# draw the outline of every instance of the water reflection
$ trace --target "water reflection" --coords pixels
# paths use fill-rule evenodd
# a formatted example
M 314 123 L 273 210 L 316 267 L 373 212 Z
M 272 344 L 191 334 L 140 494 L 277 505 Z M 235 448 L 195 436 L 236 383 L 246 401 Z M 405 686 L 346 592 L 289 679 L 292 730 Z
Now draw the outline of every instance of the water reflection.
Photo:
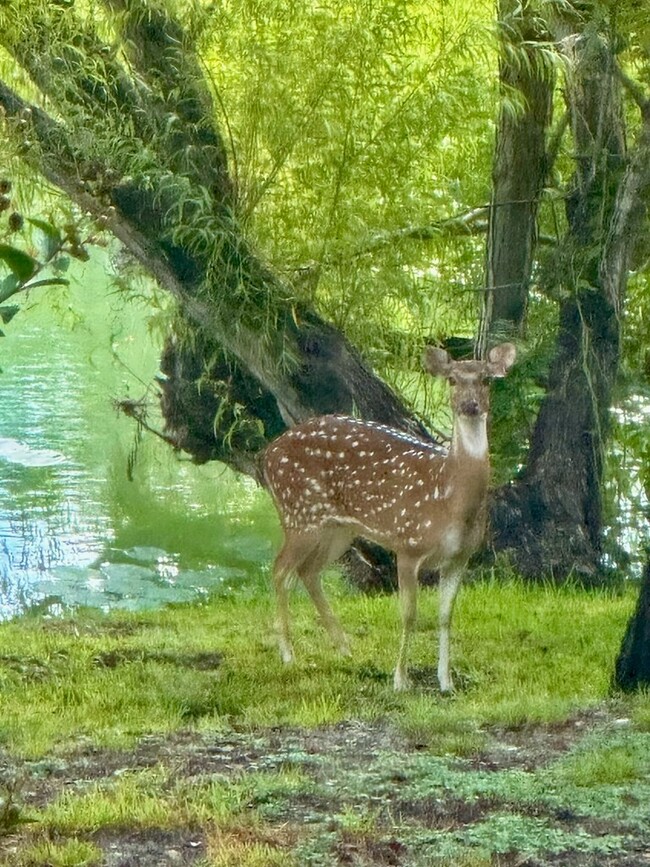
M 7 618 L 35 605 L 54 611 L 61 605 L 133 608 L 158 606 L 164 602 L 189 600 L 216 589 L 225 592 L 244 583 L 261 581 L 272 553 L 274 532 L 272 510 L 252 484 L 235 478 L 216 466 L 198 467 L 178 460 L 163 443 L 145 441 L 132 483 L 126 480 L 126 466 L 135 431 L 131 422 L 113 412 L 113 399 L 142 392 L 141 382 L 151 382 L 157 368 L 158 348 L 148 333 L 144 308 L 114 308 L 106 289 L 106 261 L 85 266 L 81 280 L 71 288 L 70 304 L 81 315 L 73 329 L 45 303 L 16 317 L 1 344 L 0 405 L 0 618 Z

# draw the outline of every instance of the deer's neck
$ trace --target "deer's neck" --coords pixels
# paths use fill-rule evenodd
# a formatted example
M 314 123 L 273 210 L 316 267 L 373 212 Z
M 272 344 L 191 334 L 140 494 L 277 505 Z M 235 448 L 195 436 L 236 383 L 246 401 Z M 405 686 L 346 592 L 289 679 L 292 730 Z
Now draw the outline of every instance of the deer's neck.
M 487 420 L 483 417 L 456 417 L 451 448 L 449 453 L 447 467 L 448 487 L 455 502 L 456 519 L 462 522 L 475 522 L 479 536 L 484 522 L 486 501 L 490 472 L 487 433 Z M 476 521 L 479 515 L 483 516 L 481 520 Z
M 470 458 L 474 460 L 483 461 L 487 464 L 489 455 L 488 449 L 487 426 L 487 418 L 483 416 L 467 418 L 469 417 L 458 416 L 455 421 L 450 456 L 459 460 Z

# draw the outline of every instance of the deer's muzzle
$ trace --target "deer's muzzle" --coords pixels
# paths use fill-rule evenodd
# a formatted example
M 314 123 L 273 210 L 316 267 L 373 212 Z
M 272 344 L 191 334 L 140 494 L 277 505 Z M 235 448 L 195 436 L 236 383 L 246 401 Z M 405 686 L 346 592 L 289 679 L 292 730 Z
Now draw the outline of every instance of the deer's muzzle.
M 479 415 L 480 411 L 480 406 L 478 401 L 474 399 L 470 399 L 472 400 L 467 400 L 461 403 L 460 408 L 461 414 L 468 416 L 475 416 Z

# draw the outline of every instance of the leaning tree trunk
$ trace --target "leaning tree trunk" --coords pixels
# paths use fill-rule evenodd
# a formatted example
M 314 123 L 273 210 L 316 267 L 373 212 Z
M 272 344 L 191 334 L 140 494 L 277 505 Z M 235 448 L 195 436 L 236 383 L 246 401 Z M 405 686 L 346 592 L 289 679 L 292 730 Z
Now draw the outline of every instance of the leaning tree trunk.
M 240 227 L 224 142 L 217 127 L 210 92 L 186 35 L 163 8 L 138 0 L 105 0 L 108 6 L 121 12 L 122 46 L 128 64 L 69 6 L 34 2 L 27 29 L 14 1 L 0 11 L 0 42 L 41 92 L 49 111 L 28 102 L 5 83 L 0 81 L 0 102 L 10 132 L 19 142 L 24 158 L 84 211 L 99 217 L 139 262 L 178 300 L 182 339 L 169 339 L 162 360 L 161 402 L 169 440 L 201 461 L 217 458 L 259 478 L 257 456 L 264 444 L 287 426 L 318 413 L 351 412 L 429 438 L 427 431 L 387 385 L 377 378 L 342 333 L 301 302 L 253 250 Z M 365 549 L 356 564 L 360 582 L 392 580 L 393 562 L 375 549 Z
M 620 314 L 628 274 L 612 261 L 613 249 L 623 246 L 625 262 L 629 261 L 629 246 L 639 227 L 625 210 L 624 145 L 621 98 L 614 57 L 605 41 L 595 34 L 580 34 L 564 41 L 571 51 L 566 93 L 577 160 L 573 186 L 566 204 L 568 230 L 551 270 L 542 279 L 554 287 L 561 299 L 556 351 L 549 373 L 547 389 L 533 432 L 526 466 L 517 481 L 497 493 L 491 514 L 495 548 L 511 548 L 517 567 L 529 577 L 578 575 L 587 582 L 598 580 L 601 551 L 601 486 L 603 471 L 603 455 L 609 428 L 609 407 L 619 364 Z

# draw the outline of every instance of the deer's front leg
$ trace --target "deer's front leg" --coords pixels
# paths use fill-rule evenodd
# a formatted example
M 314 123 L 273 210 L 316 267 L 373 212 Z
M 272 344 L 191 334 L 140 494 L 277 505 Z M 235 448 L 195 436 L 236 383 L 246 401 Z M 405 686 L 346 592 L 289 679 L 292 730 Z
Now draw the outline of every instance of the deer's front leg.
M 402 633 L 396 668 L 394 674 L 394 689 L 400 691 L 410 688 L 410 680 L 408 676 L 407 665 L 408 647 L 412 631 L 416 621 L 417 613 L 417 585 L 418 563 L 409 559 L 398 557 L 398 571 L 399 589 L 402 623 Z
M 453 693 L 454 687 L 450 669 L 450 625 L 454 606 L 462 575 L 462 569 L 441 573 L 439 588 L 439 643 L 438 676 L 441 693 Z

